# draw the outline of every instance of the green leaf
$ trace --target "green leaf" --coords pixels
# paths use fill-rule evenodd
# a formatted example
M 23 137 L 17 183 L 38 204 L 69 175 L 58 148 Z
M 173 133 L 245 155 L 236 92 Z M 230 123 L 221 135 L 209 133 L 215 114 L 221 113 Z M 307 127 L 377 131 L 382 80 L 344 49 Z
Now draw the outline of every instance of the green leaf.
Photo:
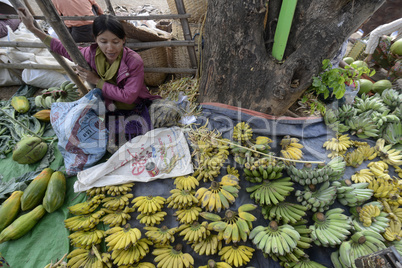
M 19 190 L 24 191 L 27 186 L 30 183 L 28 182 L 32 180 L 41 172 L 39 171 L 30 171 L 32 172 L 28 172 L 17 178 L 13 178 L 7 181 L 8 182 L 1 181 L 0 184 L 0 200 L 5 199 L 7 199 L 10 194 L 15 191 Z

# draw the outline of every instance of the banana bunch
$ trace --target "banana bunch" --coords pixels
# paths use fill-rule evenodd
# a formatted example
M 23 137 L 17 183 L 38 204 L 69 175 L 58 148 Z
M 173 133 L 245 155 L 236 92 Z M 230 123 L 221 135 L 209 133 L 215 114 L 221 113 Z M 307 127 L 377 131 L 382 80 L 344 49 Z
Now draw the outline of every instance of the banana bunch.
M 351 180 L 348 179 L 343 181 L 333 181 L 332 185 L 337 187 L 336 197 L 339 202 L 343 205 L 353 207 L 361 205 L 370 199 L 373 195 L 373 190 L 367 188 L 369 184 L 368 182 L 362 183 L 358 183 L 352 184 Z
M 339 117 L 339 112 L 338 110 L 330 109 L 326 109 L 324 116 L 324 121 L 325 125 L 333 131 L 337 133 L 343 133 L 349 130 L 349 126 L 343 124 Z
M 106 245 L 108 246 L 108 250 L 109 252 L 114 250 L 123 249 L 127 249 L 128 247 L 137 243 L 137 241 L 141 239 L 141 231 L 137 228 L 131 228 L 130 224 L 126 224 L 123 228 L 118 226 L 108 229 L 105 233 L 107 235 L 105 238 Z
M 166 201 L 168 205 L 167 206 L 168 208 L 179 209 L 179 210 L 199 203 L 199 201 L 195 196 L 195 191 L 176 189 L 172 189 L 170 192 L 171 194 L 167 199 Z
M 154 249 L 152 252 L 153 255 L 155 255 L 154 261 L 157 263 L 157 267 L 163 268 L 180 267 L 184 267 L 186 268 L 193 267 L 194 263 L 193 257 L 188 253 L 182 253 L 182 244 L 177 244 L 175 247 L 171 246 L 166 246 Z
M 299 169 L 292 165 L 287 165 L 287 171 L 292 180 L 293 181 L 303 185 L 317 184 L 329 181 L 339 180 L 338 179 L 343 176 L 346 167 L 346 163 L 341 156 L 337 156 L 332 159 L 326 164 L 319 164 L 313 169 L 311 163 L 305 163 L 303 168 Z
M 393 149 L 393 145 L 389 144 L 390 145 L 385 145 L 385 140 L 381 138 L 377 140 L 375 147 L 377 153 L 382 160 L 386 163 L 390 165 L 398 166 L 402 165 L 402 156 L 401 151 L 397 149 Z
M 388 213 L 382 211 L 382 205 L 381 203 L 376 201 L 372 201 L 363 205 L 362 207 L 354 207 L 350 208 L 351 218 L 352 219 L 355 230 L 359 231 L 368 230 L 374 231 L 382 234 L 389 225 L 390 220 L 388 217 Z M 371 221 L 371 225 L 367 226 L 366 227 L 360 219 L 360 212 L 365 206 L 369 206 L 369 207 L 373 206 L 378 207 L 381 211 L 379 215 L 372 217 L 368 219 L 369 215 L 365 213 L 363 214 L 362 215 L 362 219 L 366 219 L 367 224 L 366 225 Z
M 166 212 L 162 211 L 158 211 L 158 212 L 151 214 L 145 214 L 141 213 L 135 218 L 140 221 L 140 223 L 145 225 L 148 226 L 153 226 L 161 223 L 164 219 L 164 218 L 167 214 Z
M 200 266 L 197 268 L 232 268 L 232 266 L 224 262 L 215 262 L 215 261 L 211 259 L 209 260 L 208 261 L 207 265 Z
M 351 180 L 356 183 L 368 183 L 374 179 L 374 175 L 371 171 L 370 169 L 362 169 L 358 171 L 357 171 L 351 176 Z
M 357 146 L 356 152 L 357 151 L 363 155 L 363 159 L 366 160 L 373 160 L 376 156 L 377 158 L 377 153 L 374 147 L 369 146 L 371 145 L 366 144 L 365 145 L 361 145 Z
M 345 161 L 347 166 L 350 166 L 356 168 L 360 166 L 363 162 L 365 160 L 364 155 L 357 149 L 350 152 L 347 152 L 344 157 Z
M 227 165 L 227 169 L 226 167 L 227 173 L 228 175 L 232 175 L 238 178 L 240 177 L 239 171 L 235 168 L 237 167 L 232 167 L 229 165 Z
M 307 208 L 306 207 L 299 204 L 292 203 L 288 202 L 281 202 L 277 204 L 270 206 L 263 206 L 262 209 L 262 213 L 265 219 L 274 220 L 278 222 L 282 221 L 282 222 L 287 224 L 288 223 L 294 224 L 301 220 L 304 215 L 305 217 Z
M 286 224 L 280 225 L 275 221 L 271 221 L 268 226 L 263 226 L 261 225 L 254 228 L 250 233 L 250 239 L 255 246 L 259 249 L 270 256 L 274 255 L 278 255 L 283 256 L 287 254 L 292 252 L 297 246 L 297 242 L 300 238 L 300 234 L 290 225 Z
M 389 89 L 385 89 L 381 94 L 381 98 L 384 103 L 385 104 L 392 110 L 393 110 L 401 104 L 402 100 L 402 96 L 397 90 L 390 88 Z
M 119 209 L 115 211 L 104 208 L 100 211 L 104 211 L 104 213 L 108 213 L 102 217 L 101 220 L 104 224 L 108 224 L 111 227 L 126 225 L 127 221 L 131 219 L 131 217 L 130 213 L 132 213 L 135 211 L 134 208 L 131 208 L 127 206 L 123 209 Z
M 285 135 L 282 139 L 280 143 L 281 148 L 282 148 L 280 152 L 283 157 L 289 159 L 298 160 L 302 159 L 304 153 L 300 150 L 305 147 L 303 145 L 299 143 L 299 139 L 293 137 L 293 138 L 288 135 Z
M 383 243 L 384 239 L 381 234 L 377 233 L 373 231 L 365 230 L 367 231 L 356 232 L 352 235 L 350 240 L 342 242 L 339 248 L 339 262 L 346 267 L 354 267 L 355 260 L 360 257 L 365 256 L 378 251 L 382 250 L 386 248 L 385 244 Z
M 229 209 L 230 205 L 234 203 L 239 191 L 237 187 L 239 184 L 239 179 L 232 175 L 225 175 L 221 182 L 213 181 L 208 189 L 204 187 L 199 188 L 195 194 L 195 198 L 200 202 L 202 208 L 204 208 L 208 211 L 212 212 L 214 211 L 219 212 L 223 209 Z
M 177 231 L 177 227 L 171 228 L 170 229 L 166 226 L 165 225 L 161 227 L 161 228 L 149 226 L 144 227 L 144 229 L 148 231 L 145 234 L 149 240 L 151 240 L 154 244 L 163 246 L 174 242 L 175 241 L 175 237 L 174 236 Z
M 106 190 L 105 192 L 105 187 L 94 187 L 86 191 L 86 195 L 90 197 L 97 196 L 95 195 L 105 194 Z
M 202 209 L 202 208 L 197 205 L 193 205 L 193 206 L 182 208 L 184 209 L 178 210 L 174 213 L 174 216 L 177 216 L 178 221 L 181 223 L 191 223 L 194 221 L 198 220 L 199 214 L 201 213 Z
M 91 249 L 92 245 L 96 245 L 101 243 L 105 235 L 103 230 L 93 229 L 86 231 L 78 231 L 71 233 L 68 237 L 72 246 L 85 249 Z
M 374 192 L 374 196 L 378 199 L 386 199 L 392 194 L 397 193 L 398 188 L 396 184 L 394 182 L 393 184 L 393 179 L 389 179 L 382 177 L 380 178 L 376 178 L 369 182 L 368 188 L 373 190 Z
M 126 184 L 116 185 L 109 185 L 104 187 L 104 192 L 105 190 L 107 194 L 113 196 L 125 195 L 130 192 L 131 192 L 132 188 L 135 184 L 133 183 L 124 183 Z
M 312 230 L 311 236 L 315 244 L 319 246 L 330 247 L 334 247 L 341 244 L 342 242 L 346 240 L 351 233 L 350 230 L 353 229 L 352 221 L 347 215 L 343 214 L 344 210 L 340 208 L 336 208 L 326 211 L 325 213 L 319 212 L 314 213 L 312 217 L 314 224 L 308 227 Z
M 337 192 L 336 186 L 330 186 L 330 181 L 325 182 L 318 188 L 314 185 L 304 186 L 305 191 L 298 190 L 294 193 L 297 198 L 297 201 L 301 203 L 301 205 L 306 206 L 308 210 L 312 209 L 313 213 L 318 211 L 321 212 L 328 210 L 329 206 L 333 204 L 336 198 L 336 190 Z
M 387 110 L 383 112 L 382 113 L 374 111 L 370 114 L 371 119 L 378 127 L 379 128 L 383 129 L 385 124 L 394 123 L 398 123 L 400 120 L 398 116 L 393 114 L 389 114 L 390 110 Z
M 383 161 L 373 161 L 369 163 L 368 163 L 367 167 L 368 167 L 374 176 L 375 177 L 385 177 L 387 176 L 389 172 L 388 167 L 389 169 L 389 165 Z
M 195 190 L 199 185 L 199 181 L 194 177 L 189 175 L 187 176 L 180 176 L 175 178 L 174 181 L 174 185 L 176 185 L 176 188 L 182 190 L 189 190 L 187 191 Z
M 78 248 L 70 252 L 67 256 L 68 261 L 66 266 L 73 268 L 78 268 L 80 267 L 85 268 L 106 267 L 110 268 L 112 265 L 109 258 L 110 254 L 104 253 L 100 254 L 94 246 L 92 249 L 86 249 Z
M 402 238 L 402 226 L 400 221 L 396 221 L 392 220 L 389 224 L 389 227 L 386 228 L 384 233 L 382 234 L 385 239 L 389 241 L 393 241 L 395 240 L 400 241 Z
M 227 244 L 232 241 L 235 243 L 242 241 L 246 242 L 251 229 L 252 229 L 252 222 L 258 220 L 255 216 L 248 212 L 253 210 L 257 208 L 257 206 L 253 204 L 244 204 L 239 207 L 237 213 L 236 211 L 228 210 L 225 213 L 225 217 L 223 218 L 216 214 L 208 212 L 203 212 L 200 214 L 204 219 L 212 221 L 208 226 L 208 229 L 218 232 L 218 238 L 222 238 L 225 242 Z
M 124 207 L 128 206 L 130 203 L 129 199 L 132 198 L 133 198 L 133 194 L 128 194 L 118 195 L 107 197 L 102 200 L 103 206 L 105 208 L 112 210 L 124 209 Z
M 387 125 L 383 131 L 382 136 L 382 137 L 386 142 L 387 144 L 396 145 L 401 144 L 402 136 L 402 123 L 400 122 L 396 122 L 398 123 L 393 123 L 387 124 Z
M 240 122 L 234 127 L 233 134 L 233 139 L 234 141 L 238 141 L 240 143 L 245 143 L 251 140 L 253 135 L 253 131 L 249 124 L 245 122 Z
M 47 89 L 41 91 L 41 94 L 35 97 L 35 104 L 37 107 L 41 107 L 46 109 L 50 109 L 52 103 L 57 102 L 71 102 L 75 101 L 79 98 L 79 94 L 77 90 L 78 88 L 73 82 L 69 81 L 65 81 L 58 87 L 51 87 Z
M 92 197 L 92 198 L 85 201 L 81 203 L 76 204 L 68 207 L 69 212 L 75 215 L 82 215 L 91 213 L 96 210 L 99 206 L 103 198 L 104 200 L 105 196 L 104 194 L 99 194 Z
M 362 222 L 364 227 L 370 227 L 373 221 L 372 220 L 376 218 L 376 217 L 380 215 L 381 211 L 379 206 L 375 206 L 372 204 L 368 204 L 364 206 L 358 211 L 359 215 L 359 221 Z
M 154 128 L 171 127 L 179 124 L 183 112 L 179 105 L 175 102 L 171 100 L 167 99 L 157 99 L 152 102 L 149 108 L 150 115 L 152 124 Z
M 296 262 L 286 263 L 289 267 L 296 268 L 326 268 L 326 266 L 321 265 L 321 264 L 311 260 L 307 258 L 302 258 Z
M 399 178 L 402 178 L 402 168 L 399 166 L 393 166 L 395 170 L 395 173 L 397 173 Z
M 183 240 L 188 242 L 189 244 L 193 243 L 197 243 L 201 241 L 204 241 L 209 234 L 210 236 L 210 231 L 206 228 L 208 228 L 208 223 L 209 222 L 205 221 L 201 223 L 194 221 L 193 223 L 189 224 L 183 224 L 178 227 L 177 231 L 181 237 L 182 236 L 183 236 Z
M 250 262 L 251 259 L 255 250 L 255 249 L 252 248 L 244 245 L 240 245 L 234 244 L 236 245 L 232 245 L 224 247 L 219 251 L 218 255 L 221 256 L 221 259 L 231 266 L 238 267 L 243 266 Z
M 219 239 L 217 234 L 214 234 L 210 233 L 205 239 L 191 244 L 191 246 L 196 253 L 200 255 L 207 255 L 207 256 L 216 254 L 222 247 L 222 240 Z
M 121 268 L 156 268 L 156 267 L 153 263 L 147 262 L 140 262 L 142 263 L 138 263 L 131 265 L 127 266 L 125 265 L 119 267 Z
M 273 180 L 281 178 L 283 174 L 282 171 L 285 167 L 283 162 L 270 161 L 268 158 L 261 158 L 257 160 L 252 164 L 246 162 L 243 170 L 246 176 L 246 180 L 255 183 L 255 182 L 260 183 L 264 180 Z
M 382 113 L 388 109 L 379 96 L 372 96 L 374 97 L 360 98 L 355 98 L 354 106 L 357 111 L 357 115 L 367 111 L 376 111 Z
M 353 144 L 348 135 L 349 134 L 345 134 L 343 135 L 338 134 L 335 139 L 334 137 L 324 142 L 323 147 L 327 150 L 337 152 L 337 153 L 342 152 L 346 152 Z
M 399 207 L 399 204 L 392 204 L 386 200 L 382 200 L 381 203 L 382 203 L 384 212 L 388 213 L 388 217 L 393 220 L 396 221 L 402 222 L 402 207 Z
M 261 184 L 249 187 L 246 188 L 246 191 L 250 193 L 250 197 L 255 200 L 258 204 L 262 206 L 267 205 L 275 205 L 285 200 L 286 196 L 289 196 L 292 191 L 294 190 L 293 185 L 294 183 L 290 181 L 292 179 L 289 177 L 285 177 L 285 178 L 273 180 L 266 180 Z
M 124 265 L 133 265 L 133 264 L 138 262 L 144 258 L 150 250 L 148 245 L 153 245 L 153 243 L 149 240 L 145 238 L 141 238 L 143 239 L 139 239 L 136 243 L 131 245 L 127 248 L 113 250 L 111 257 L 113 260 L 113 264 L 118 265 L 116 266 L 120 267 Z
M 78 231 L 82 230 L 87 231 L 93 229 L 99 223 L 100 219 L 105 213 L 105 211 L 101 210 L 96 211 L 96 212 L 89 214 L 75 216 L 64 220 L 65 226 L 68 230 L 73 231 Z
M 193 174 L 197 179 L 199 181 L 203 180 L 205 182 L 209 181 L 213 181 L 215 178 L 219 176 L 222 165 L 223 166 L 227 159 L 227 154 L 222 152 L 212 156 L 201 155 L 200 160 L 198 167 Z
M 133 206 L 134 210 L 136 208 L 138 209 L 136 210 L 142 214 L 153 214 L 159 211 L 161 211 L 166 201 L 166 199 L 160 196 L 155 196 L 150 195 L 146 196 L 140 196 L 135 198 L 130 202 L 134 204 Z
M 350 131 L 351 135 L 355 135 L 360 138 L 362 139 L 371 138 L 376 138 L 380 135 L 378 127 L 371 119 L 371 118 L 355 116 L 346 122 L 350 128 Z

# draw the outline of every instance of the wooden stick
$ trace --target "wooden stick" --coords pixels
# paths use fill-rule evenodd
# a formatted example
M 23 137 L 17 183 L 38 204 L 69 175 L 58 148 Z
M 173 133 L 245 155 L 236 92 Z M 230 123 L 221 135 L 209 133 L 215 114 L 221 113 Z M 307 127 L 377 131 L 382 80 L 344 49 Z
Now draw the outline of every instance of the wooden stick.
M 112 5 L 110 1 L 111 0 L 105 0 L 105 2 L 110 13 L 114 16 L 116 15 Z

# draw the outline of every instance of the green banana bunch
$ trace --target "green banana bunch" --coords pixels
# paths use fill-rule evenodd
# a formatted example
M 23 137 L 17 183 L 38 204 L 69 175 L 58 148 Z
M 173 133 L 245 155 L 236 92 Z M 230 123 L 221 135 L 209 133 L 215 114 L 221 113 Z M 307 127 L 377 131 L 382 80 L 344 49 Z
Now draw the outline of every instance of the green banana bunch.
M 343 205 L 351 207 L 354 207 L 362 205 L 372 197 L 374 192 L 372 189 L 367 188 L 370 183 L 358 183 L 352 184 L 351 180 L 345 180 L 343 181 L 333 181 L 332 185 L 337 187 L 337 200 Z
M 322 212 L 329 209 L 329 206 L 333 204 L 336 198 L 336 186 L 331 186 L 329 181 L 322 184 L 319 188 L 314 185 L 304 186 L 305 191 L 298 190 L 294 193 L 297 198 L 297 201 L 301 203 L 301 205 L 306 206 L 308 210 L 312 209 L 313 213 L 318 211 Z
M 270 206 L 263 206 L 262 209 L 262 213 L 265 219 L 274 220 L 278 222 L 289 223 L 294 224 L 298 222 L 306 215 L 306 211 L 307 209 L 306 207 L 299 204 L 287 202 L 281 202 L 277 204 Z
M 262 184 L 257 185 L 246 188 L 246 191 L 250 193 L 250 197 L 255 200 L 258 204 L 262 206 L 267 205 L 275 205 L 285 200 L 286 196 L 289 196 L 292 191 L 294 190 L 293 185 L 294 183 L 290 181 L 292 179 L 289 177 L 273 180 L 264 180 Z
M 41 91 L 41 94 L 36 96 L 34 100 L 37 107 L 41 107 L 47 109 L 51 108 L 52 103 L 57 102 L 72 102 L 78 100 L 80 96 L 77 90 L 79 88 L 72 82 L 67 80 L 62 83 L 59 87 L 51 87 L 47 89 Z

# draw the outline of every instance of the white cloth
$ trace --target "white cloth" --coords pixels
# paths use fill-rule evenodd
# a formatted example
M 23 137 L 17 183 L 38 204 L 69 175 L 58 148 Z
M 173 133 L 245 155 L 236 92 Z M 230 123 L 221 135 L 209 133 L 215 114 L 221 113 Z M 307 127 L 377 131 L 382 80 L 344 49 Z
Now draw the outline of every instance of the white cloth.
M 392 33 L 396 31 L 402 31 L 402 18 L 399 19 L 394 21 L 387 24 L 382 25 L 373 30 L 370 34 L 367 44 L 365 52 L 367 54 L 373 54 L 377 46 L 382 35 L 387 35 Z

